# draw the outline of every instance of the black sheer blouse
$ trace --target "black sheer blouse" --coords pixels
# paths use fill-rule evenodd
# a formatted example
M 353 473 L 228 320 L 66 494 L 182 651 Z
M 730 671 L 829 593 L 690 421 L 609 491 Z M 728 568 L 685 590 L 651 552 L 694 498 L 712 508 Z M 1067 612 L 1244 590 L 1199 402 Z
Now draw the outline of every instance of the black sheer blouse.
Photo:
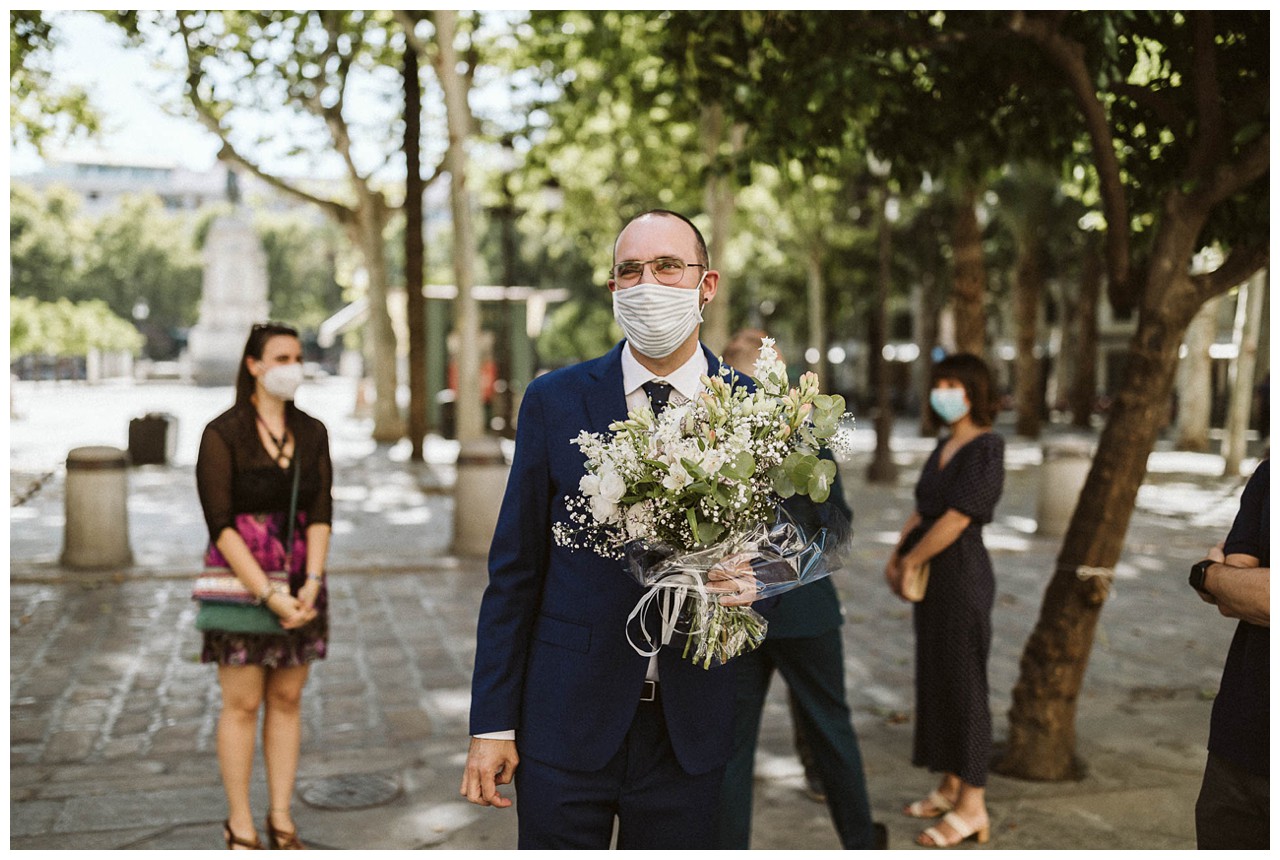
M 235 516 L 244 513 L 288 512 L 292 487 L 292 472 L 276 464 L 262 443 L 258 433 L 254 407 L 248 404 L 235 406 L 209 423 L 203 433 L 196 468 L 197 489 L 211 539 L 215 543 L 224 528 L 235 528 Z M 300 469 L 298 511 L 306 513 L 306 524 L 332 524 L 332 472 L 326 428 L 322 422 L 303 412 L 290 403 L 287 407 L 286 422 L 295 439 L 295 461 Z

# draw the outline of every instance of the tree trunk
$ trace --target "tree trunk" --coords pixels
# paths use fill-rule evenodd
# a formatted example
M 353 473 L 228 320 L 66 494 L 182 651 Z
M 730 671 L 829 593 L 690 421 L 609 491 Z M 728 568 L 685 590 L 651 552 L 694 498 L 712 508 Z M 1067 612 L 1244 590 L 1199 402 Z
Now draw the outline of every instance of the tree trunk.
M 1209 436 L 1212 396 L 1210 347 L 1216 338 L 1217 319 L 1221 297 L 1208 301 L 1196 315 L 1189 326 L 1184 340 L 1188 353 L 1181 360 L 1177 374 L 1178 394 L 1175 448 L 1184 451 L 1205 452 L 1209 451 Z
M 1009 750 L 997 768 L 1002 773 L 1027 779 L 1062 780 L 1079 776 L 1074 756 L 1076 702 L 1089 659 L 1098 616 L 1109 589 L 1108 576 L 1077 576 L 1078 567 L 1112 571 L 1119 555 L 1148 459 L 1165 416 L 1183 327 L 1167 319 L 1142 321 L 1130 345 L 1126 376 L 1100 440 L 1098 450 L 1081 495 L 1090 503 L 1077 505 L 1057 560 L 1057 567 L 1045 595 L 1039 620 L 1024 649 L 1009 715 Z
M 1238 348 L 1236 359 L 1232 363 L 1230 379 L 1230 402 L 1224 436 L 1224 476 L 1238 477 L 1245 452 L 1245 437 L 1250 415 L 1264 296 L 1268 285 L 1269 270 L 1262 270 L 1240 288 L 1234 338 Z
M 366 331 L 369 337 L 375 395 L 373 439 L 380 444 L 393 444 L 404 436 L 404 428 L 397 402 L 396 338 L 388 307 L 388 276 L 383 235 L 387 220 L 386 206 L 380 193 L 369 191 L 364 202 L 356 210 L 356 224 L 357 242 L 362 252 L 368 278 L 369 317 L 366 323 Z
M 453 263 L 457 293 L 454 308 L 455 331 L 458 336 L 456 410 L 456 438 L 461 442 L 471 441 L 484 435 L 483 403 L 480 382 L 480 332 L 478 303 L 472 294 L 474 263 L 476 247 L 467 182 L 467 149 L 472 120 L 467 100 L 466 83 L 458 71 L 459 59 L 454 45 L 457 12 L 440 10 L 434 12 L 439 50 L 436 61 L 437 72 L 445 97 L 449 142 L 447 161 L 451 179 L 450 194 L 454 236 Z
M 710 235 L 708 239 L 708 251 L 711 267 L 716 268 L 724 266 L 727 244 L 731 234 L 736 193 L 731 160 L 722 159 L 720 149 L 725 135 L 723 106 L 717 102 L 708 106 L 702 116 L 702 138 L 704 145 L 704 157 L 708 170 L 705 192 L 705 207 L 711 219 Z M 715 301 L 706 306 L 700 337 L 713 351 L 721 351 L 732 337 L 730 293 L 725 292 Z M 736 122 L 729 132 L 731 152 L 735 155 L 741 151 L 745 140 L 745 125 Z
M 920 435 L 926 437 L 936 435 L 938 427 L 929 404 L 933 360 L 932 353 L 938 342 L 938 308 L 933 276 L 926 271 L 922 276 L 921 283 L 916 289 L 913 313 L 913 336 L 921 351 L 914 364 L 914 381 L 920 405 Z
M 826 319 L 825 321 L 826 291 L 822 267 L 822 247 L 815 236 L 814 241 L 810 244 L 806 255 L 807 285 L 808 346 L 807 353 L 811 350 L 817 353 L 817 360 L 809 363 L 809 370 L 817 374 L 820 390 L 828 393 Z
M 1073 426 L 1091 428 L 1097 385 L 1098 310 L 1104 267 L 1103 261 L 1094 243 L 1090 242 L 1085 253 L 1075 317 L 1071 348 L 1068 353 L 1073 361 L 1069 399 Z
M 893 416 L 887 362 L 883 356 L 887 338 L 887 306 L 889 297 L 891 276 L 891 228 L 887 213 L 889 198 L 888 189 L 882 187 L 878 223 L 878 270 L 876 303 L 870 314 L 869 350 L 870 368 L 876 398 L 875 421 L 875 448 L 872 461 L 868 468 L 867 477 L 870 483 L 890 483 L 897 479 L 897 467 L 892 457 L 891 442 Z
M 1036 353 L 1038 338 L 1038 320 L 1044 287 L 1043 255 L 1040 239 L 1029 230 L 1024 238 L 1023 247 L 1017 263 L 1014 290 L 1014 318 L 1016 345 L 1015 373 L 1016 377 L 1016 431 L 1018 435 L 1034 439 L 1040 436 L 1043 402 L 1041 380 L 1041 362 Z
M 409 340 L 408 357 L 409 397 L 408 434 L 412 445 L 410 459 L 417 462 L 424 461 L 424 440 L 428 430 L 428 397 L 426 377 L 426 304 L 424 292 L 425 253 L 423 231 L 423 186 L 420 161 L 421 111 L 421 89 L 418 52 L 410 39 L 405 47 L 403 78 L 405 105 L 405 128 L 403 148 L 406 162 L 405 213 L 405 257 L 406 309 Z
M 982 243 L 982 233 L 976 212 L 977 188 L 967 185 L 957 203 L 952 232 L 953 254 L 953 302 L 957 351 L 984 357 L 986 348 L 985 301 L 987 282 Z
M 1209 295 L 1199 291 L 1187 273 L 1205 215 L 1191 211 L 1175 197 L 1167 203 L 1142 298 L 1137 328 L 1128 348 L 1125 379 L 1118 391 L 1080 497 L 1089 501 L 1075 508 L 1035 627 L 1024 648 L 1009 714 L 1009 746 L 996 770 L 1007 775 L 1034 780 L 1063 780 L 1079 774 L 1075 758 L 1075 713 L 1098 619 L 1146 470 L 1147 460 L 1167 416 L 1180 345 L 1187 325 Z

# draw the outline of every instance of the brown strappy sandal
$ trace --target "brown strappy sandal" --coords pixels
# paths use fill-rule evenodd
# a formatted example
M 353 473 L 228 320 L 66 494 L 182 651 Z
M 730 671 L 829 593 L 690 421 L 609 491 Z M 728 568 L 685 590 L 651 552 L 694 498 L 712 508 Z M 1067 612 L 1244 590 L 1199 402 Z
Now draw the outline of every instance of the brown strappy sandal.
M 274 850 L 305 850 L 306 846 L 298 837 L 296 830 L 292 831 L 279 830 L 272 824 L 270 811 L 266 818 L 267 848 Z
M 247 840 L 235 834 L 231 828 L 228 819 L 224 823 L 224 838 L 226 842 L 226 848 L 229 850 L 236 850 L 237 845 L 245 849 L 261 850 L 263 847 L 257 836 L 256 831 L 252 841 Z

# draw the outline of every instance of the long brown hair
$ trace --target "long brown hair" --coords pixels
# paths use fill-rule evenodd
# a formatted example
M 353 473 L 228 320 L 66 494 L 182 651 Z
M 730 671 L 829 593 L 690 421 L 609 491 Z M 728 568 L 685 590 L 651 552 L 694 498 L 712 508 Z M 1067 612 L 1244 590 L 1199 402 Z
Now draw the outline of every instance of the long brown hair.
M 236 406 L 248 405 L 255 390 L 255 379 L 248 369 L 246 360 L 251 357 L 260 361 L 263 356 L 265 345 L 271 337 L 285 335 L 300 340 L 297 330 L 286 324 L 275 322 L 253 324 L 245 345 L 236 379 Z

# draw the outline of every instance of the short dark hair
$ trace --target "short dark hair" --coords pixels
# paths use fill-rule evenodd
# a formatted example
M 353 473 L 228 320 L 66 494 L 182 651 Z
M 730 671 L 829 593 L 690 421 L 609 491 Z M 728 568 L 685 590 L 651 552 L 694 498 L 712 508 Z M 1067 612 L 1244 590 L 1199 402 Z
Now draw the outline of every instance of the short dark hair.
M 944 358 L 933 366 L 931 374 L 931 386 L 944 379 L 957 381 L 963 386 L 970 404 L 970 415 L 975 424 L 986 427 L 992 424 L 999 408 L 993 374 L 987 364 L 978 356 L 968 353 L 957 353 Z
M 706 243 L 701 233 L 694 223 L 687 217 L 674 211 L 663 209 L 652 209 L 640 213 L 630 218 L 619 232 L 619 237 L 625 228 L 643 217 L 650 216 L 673 217 L 683 222 L 693 231 L 696 242 L 696 253 L 698 263 L 708 268 L 710 267 L 709 256 Z M 616 250 L 617 242 L 615 238 L 614 253 L 614 262 L 616 262 Z
M 252 325 L 240 362 L 236 380 L 236 406 L 248 404 L 255 390 L 255 379 L 248 370 L 246 360 L 251 357 L 258 361 L 262 359 L 265 345 L 271 337 L 283 335 L 301 340 L 296 329 L 283 323 L 275 322 L 266 322 Z

